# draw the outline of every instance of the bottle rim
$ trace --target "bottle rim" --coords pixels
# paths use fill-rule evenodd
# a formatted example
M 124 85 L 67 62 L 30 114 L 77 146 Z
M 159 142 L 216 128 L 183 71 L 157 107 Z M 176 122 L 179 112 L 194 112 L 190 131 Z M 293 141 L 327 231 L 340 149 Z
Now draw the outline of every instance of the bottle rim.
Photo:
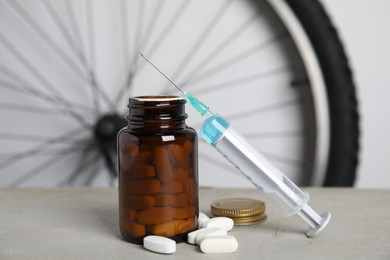
M 160 124 L 160 128 L 165 128 L 168 126 L 165 124 L 175 124 L 181 128 L 186 127 L 185 120 L 188 116 L 185 112 L 185 106 L 186 100 L 178 96 L 170 95 L 148 95 L 144 96 L 140 96 L 130 97 L 128 106 L 129 112 L 127 118 L 130 123 L 129 126 L 131 125 L 138 128 L 139 126 L 152 125 L 156 126 Z
M 136 96 L 129 99 L 131 100 L 135 100 L 144 102 L 148 102 L 149 101 L 154 102 L 159 101 L 157 102 L 166 101 L 177 101 L 186 100 L 182 97 L 171 95 L 147 95 L 145 96 Z

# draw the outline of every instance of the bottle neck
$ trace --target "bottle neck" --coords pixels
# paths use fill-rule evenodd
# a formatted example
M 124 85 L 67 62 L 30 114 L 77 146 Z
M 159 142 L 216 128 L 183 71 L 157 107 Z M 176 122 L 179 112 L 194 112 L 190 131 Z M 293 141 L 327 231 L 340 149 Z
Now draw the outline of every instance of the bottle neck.
M 186 127 L 185 120 L 188 116 L 185 112 L 185 106 L 186 100 L 175 96 L 140 96 L 140 97 L 129 98 L 129 114 L 127 117 L 129 121 L 129 129 L 136 131 L 148 131 L 153 132 L 170 131 L 183 129 Z

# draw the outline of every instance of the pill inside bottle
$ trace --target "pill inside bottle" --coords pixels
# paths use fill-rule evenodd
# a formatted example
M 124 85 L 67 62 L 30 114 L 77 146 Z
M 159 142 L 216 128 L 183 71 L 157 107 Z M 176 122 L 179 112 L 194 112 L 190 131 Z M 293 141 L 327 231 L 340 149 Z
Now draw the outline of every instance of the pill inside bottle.
M 118 176 L 120 228 L 123 238 L 130 242 L 142 244 L 144 237 L 151 235 L 169 237 L 179 242 L 186 239 L 186 234 L 198 228 L 197 219 L 199 211 L 198 204 L 198 165 L 197 136 L 196 131 L 186 125 L 185 99 L 174 96 L 143 96 L 129 99 L 129 113 L 127 117 L 129 125 L 118 133 L 118 163 L 119 169 Z

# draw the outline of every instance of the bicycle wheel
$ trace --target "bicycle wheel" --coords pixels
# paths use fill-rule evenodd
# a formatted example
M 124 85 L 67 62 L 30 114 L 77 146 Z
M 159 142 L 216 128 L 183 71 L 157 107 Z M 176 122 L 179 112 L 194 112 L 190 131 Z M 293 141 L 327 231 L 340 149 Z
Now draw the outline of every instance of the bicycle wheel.
M 301 185 L 352 185 L 355 173 L 357 146 L 357 117 L 352 80 L 342 48 L 335 32 L 318 1 L 287 1 L 275 0 L 263 1 L 205 0 L 115 1 L 69 0 L 61 2 L 46 0 L 19 1 L 0 0 L 0 15 L 0 112 L 2 123 L 0 134 L 0 178 L 3 186 L 102 185 L 116 185 L 116 132 L 126 124 L 125 111 L 128 97 L 133 95 L 177 93 L 169 84 L 139 57 L 139 49 L 179 85 L 221 113 L 261 151 L 295 182 Z M 200 141 L 200 185 L 205 186 L 225 186 L 246 187 L 250 185 L 204 143 Z M 198 130 L 202 119 L 188 107 L 189 124 Z

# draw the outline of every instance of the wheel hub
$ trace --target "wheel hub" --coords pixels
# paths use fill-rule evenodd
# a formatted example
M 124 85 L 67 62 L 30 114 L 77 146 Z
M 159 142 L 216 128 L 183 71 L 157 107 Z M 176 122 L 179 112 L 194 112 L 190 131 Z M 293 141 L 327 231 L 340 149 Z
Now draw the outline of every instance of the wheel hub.
M 118 132 L 124 127 L 128 124 L 127 120 L 124 118 L 116 114 L 107 114 L 109 115 L 104 115 L 98 119 L 94 129 L 94 133 L 96 141 L 107 148 L 111 149 L 116 150 L 116 140 Z

